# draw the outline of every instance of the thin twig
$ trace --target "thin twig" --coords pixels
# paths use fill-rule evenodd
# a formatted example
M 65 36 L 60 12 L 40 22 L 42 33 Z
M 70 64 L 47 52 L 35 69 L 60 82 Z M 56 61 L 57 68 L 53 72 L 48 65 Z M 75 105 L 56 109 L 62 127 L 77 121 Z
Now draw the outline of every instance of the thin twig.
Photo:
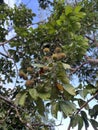
M 86 35 L 85 37 L 89 40 L 93 42 L 94 44 L 95 40 L 96 39 L 93 39 L 90 37 Z
M 98 92 L 96 93 L 86 102 L 79 108 L 81 109 L 77 109 L 79 110 L 74 114 L 74 116 L 78 114 L 79 114 L 79 113 L 84 107 L 88 105 L 88 103 L 94 99 L 98 94 Z M 71 121 L 70 123 L 67 130 L 70 130 L 71 128 Z
M 1 95 L 0 94 L 0 99 L 1 99 L 8 103 L 8 104 L 12 104 L 11 105 L 16 107 L 16 105 L 11 102 L 13 101 L 11 101 L 7 98 L 6 98 Z
M 1 52 L 0 51 L 0 55 L 5 56 L 3 57 L 10 58 L 8 56 Z
M 16 63 L 14 59 L 15 58 L 12 58 L 6 49 L 4 45 L 2 45 L 2 46 L 4 50 L 7 55 L 3 54 L 5 53 L 0 52 L 1 55 L 7 58 L 9 58 L 13 60 L 14 64 L 14 65 L 16 68 L 16 74 L 17 72 L 16 76 L 17 75 L 16 78 L 15 84 L 14 87 L 16 87 L 16 83 L 18 78 L 18 68 Z
M 7 55 L 9 57 L 10 57 L 9 54 L 4 45 L 2 45 L 3 49 Z
M 16 76 L 15 83 L 14 87 L 16 87 L 16 85 L 18 78 L 18 68 L 16 62 L 14 60 L 14 64 L 16 68 Z
M 89 58 L 86 60 L 90 63 L 94 64 L 98 64 L 98 59 L 95 59 Z
M 10 39 L 3 42 L 0 42 L 0 46 L 4 45 L 10 42 L 11 41 L 15 38 L 17 37 L 15 35 L 14 37 Z
M 34 130 L 29 123 L 25 122 L 21 117 L 18 110 L 19 109 L 18 106 L 15 105 L 12 101 L 7 98 L 6 98 L 1 95 L 0 94 L 0 99 L 4 100 L 9 106 L 10 104 L 10 108 L 11 106 L 16 112 L 18 117 L 21 122 L 22 123 L 31 130 Z
M 34 130 L 29 123 L 25 122 L 21 117 L 17 108 L 16 106 L 15 109 L 15 110 L 20 121 L 27 127 L 31 130 Z
M 38 24 L 42 24 L 46 22 L 46 19 L 43 20 L 35 23 L 32 23 L 32 25 Z
M 71 75 L 75 73 L 77 71 L 83 66 L 86 64 L 88 64 L 88 63 L 97 65 L 98 63 L 98 59 L 94 59 L 87 56 L 85 56 L 86 60 L 86 62 L 84 62 L 79 66 L 76 68 L 70 68 L 72 69 L 69 69 L 73 71 L 69 74 Z
M 71 128 L 71 120 L 70 122 L 67 130 L 70 130 Z
M 88 103 L 94 99 L 98 94 L 98 92 L 96 93 L 86 102 L 79 108 L 81 109 L 77 109 L 79 110 L 74 114 L 77 115 L 87 104 L 88 106 Z
M 31 125 L 33 126 L 37 126 L 42 127 L 40 126 L 52 127 L 57 127 L 63 125 L 60 123 L 56 125 L 51 125 L 45 124 L 35 123 Z
M 10 39 L 3 42 L 0 42 L 0 46 L 4 45 L 8 43 L 13 40 L 13 39 L 17 37 L 17 33 L 15 36 Z M 37 24 L 41 24 L 46 22 L 46 19 L 43 20 L 35 23 L 29 24 L 25 27 L 28 28 L 33 25 Z
M 84 61 L 81 65 L 74 69 L 74 68 L 71 69 L 72 71 L 70 75 L 74 74 L 76 71 L 77 71 L 83 66 L 89 62 L 87 60 L 85 63 Z

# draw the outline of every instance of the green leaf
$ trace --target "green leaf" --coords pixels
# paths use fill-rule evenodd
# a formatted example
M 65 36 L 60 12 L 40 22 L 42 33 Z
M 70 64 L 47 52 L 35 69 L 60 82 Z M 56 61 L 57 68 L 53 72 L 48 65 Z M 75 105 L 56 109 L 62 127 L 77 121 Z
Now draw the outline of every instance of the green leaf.
M 98 113 L 98 105 L 96 105 L 91 109 L 90 108 L 89 113 L 91 117 L 91 118 L 95 118 L 96 120 Z
M 67 5 L 65 9 L 65 14 L 67 15 L 73 12 L 73 10 L 72 6 L 68 5 Z
M 63 66 L 65 70 L 68 69 L 70 69 L 71 68 L 69 64 L 62 63 Z
M 55 30 L 52 26 L 48 31 L 49 34 L 55 34 Z
M 62 63 L 60 62 L 58 62 L 57 65 L 57 75 L 58 81 L 59 79 L 62 83 L 66 84 L 70 83 L 69 82 L 68 76 L 67 76 L 64 68 Z
M 38 106 L 36 106 L 39 113 L 40 114 L 43 116 L 44 116 L 45 109 L 43 100 L 40 98 L 39 97 L 37 101 L 36 99 L 36 105 Z
M 51 96 L 50 96 L 52 100 L 53 98 L 53 100 L 58 98 L 58 89 L 56 87 L 52 87 L 51 94 L 50 92 Z
M 32 64 L 32 66 L 38 67 L 41 68 L 45 66 L 42 64 L 34 64 L 36 63 Z
M 80 107 L 84 104 L 87 102 L 81 99 L 78 99 L 78 103 Z M 88 103 L 85 107 L 85 109 L 89 110 L 89 106 Z
M 83 12 L 79 12 L 76 16 L 81 19 L 85 17 L 86 15 L 87 14 Z
M 82 6 L 79 6 L 79 5 L 75 7 L 74 12 L 77 13 L 82 9 Z
M 19 104 L 19 101 L 21 97 L 21 93 L 18 93 L 16 96 L 14 103 L 17 105 Z
M 83 118 L 87 120 L 87 116 L 86 112 L 82 111 L 81 110 L 81 114 Z
M 34 89 L 29 89 L 29 93 L 32 98 L 36 100 L 38 97 L 38 91 L 37 93 L 36 89 L 32 88 Z
M 64 84 L 63 86 L 64 88 L 68 93 L 72 95 L 76 95 L 75 88 L 70 84 Z
M 73 129 L 77 124 L 78 126 L 78 130 L 81 130 L 83 126 L 83 120 L 81 116 L 79 115 L 75 115 L 75 116 L 71 118 L 71 125 Z
M 75 115 L 77 116 L 71 117 L 71 127 L 74 128 L 78 123 L 78 116 L 80 115 Z
M 74 103 L 66 101 L 66 102 L 68 105 L 68 107 L 69 105 L 73 112 L 74 110 L 74 113 L 77 109 L 76 110 L 76 105 Z
M 83 126 L 83 120 L 79 115 L 78 117 L 78 130 L 81 130 Z
M 64 71 L 63 69 L 63 71 L 59 70 L 59 73 L 58 71 L 57 76 L 58 80 L 59 80 L 64 84 L 68 84 L 69 82 L 69 80 L 67 76 Z
M 5 117 L 5 113 L 4 112 L 0 112 L 0 119 Z
M 58 102 L 53 102 L 51 108 L 51 112 L 54 117 L 57 118 L 57 114 L 59 109 L 59 105 Z
M 91 123 L 94 129 L 94 130 L 98 130 L 98 121 L 94 120 L 95 119 L 90 119 L 90 123 Z
M 41 99 L 48 100 L 50 97 L 50 93 L 38 93 L 38 95 Z
M 57 25 L 59 25 L 59 27 L 62 23 L 62 21 L 60 19 L 56 21 Z
M 19 105 L 24 106 L 27 95 L 27 93 L 23 93 L 25 94 L 22 94 L 19 100 Z
M 1 130 L 8 130 L 8 127 L 6 123 L 3 123 L 3 125 L 1 125 L 2 123 L 0 125 Z
M 81 110 L 81 115 L 85 124 L 85 127 L 88 128 L 89 126 L 88 120 L 86 112 L 82 111 Z
M 76 111 L 76 109 L 75 104 L 68 101 L 63 102 L 65 101 L 61 101 L 60 103 L 60 107 L 63 113 L 67 116 L 74 114 L 72 113 Z
M 88 93 L 87 89 L 82 89 L 84 90 L 80 90 L 78 91 L 81 97 L 85 99 Z
M 90 84 L 89 83 L 86 87 L 86 88 L 88 92 L 88 93 L 92 94 L 95 93 L 96 89 L 96 87 L 94 85 Z

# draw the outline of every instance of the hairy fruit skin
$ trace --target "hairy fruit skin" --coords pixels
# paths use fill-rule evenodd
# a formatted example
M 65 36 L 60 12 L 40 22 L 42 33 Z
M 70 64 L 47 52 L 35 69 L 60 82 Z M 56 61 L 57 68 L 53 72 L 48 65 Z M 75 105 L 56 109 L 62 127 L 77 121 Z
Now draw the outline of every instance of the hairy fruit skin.
M 26 74 L 21 70 L 20 69 L 19 74 L 20 78 L 24 78 L 22 79 L 27 80 L 28 79 Z
M 53 60 L 57 60 L 58 59 L 58 55 L 57 54 L 53 54 L 52 57 Z
M 59 53 L 59 59 L 61 59 L 66 58 L 66 57 L 65 53 Z
M 31 86 L 35 83 L 34 82 L 33 80 L 27 80 L 25 84 L 27 87 L 33 87 Z
M 27 72 L 32 73 L 33 72 L 33 68 L 32 67 L 28 67 L 27 70 Z
M 60 60 L 66 58 L 66 57 L 65 53 L 57 53 L 52 55 L 52 59 L 56 60 Z
M 44 47 L 43 52 L 46 53 L 50 52 L 50 49 L 49 48 L 45 48 Z
M 59 53 L 63 50 L 59 47 L 56 47 L 54 51 L 55 53 Z

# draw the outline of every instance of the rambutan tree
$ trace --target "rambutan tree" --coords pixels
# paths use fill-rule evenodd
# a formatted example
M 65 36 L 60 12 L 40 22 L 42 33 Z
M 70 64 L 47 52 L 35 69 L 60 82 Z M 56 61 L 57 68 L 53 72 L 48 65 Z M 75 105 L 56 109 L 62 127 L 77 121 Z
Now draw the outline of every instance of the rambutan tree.
M 44 130 L 55 129 L 55 121 L 52 119 L 58 118 L 58 112 L 61 112 L 64 119 L 70 118 L 69 127 L 64 129 L 69 130 L 74 127 L 78 125 L 78 130 L 81 130 L 85 124 L 85 130 L 89 127 L 90 123 L 94 129 L 94 130 L 98 129 L 97 115 L 98 115 L 98 50 L 98 1 L 96 0 L 84 0 L 72 2 L 69 0 L 68 2 L 64 2 L 64 0 L 55 0 L 52 2 L 48 0 L 43 1 L 39 0 L 39 6 L 45 10 L 49 6 L 51 6 L 50 18 L 49 16 L 46 21 L 39 21 L 38 23 L 34 23 L 34 18 L 37 15 L 32 12 L 33 11 L 22 4 L 13 8 L 8 7 L 8 5 L 4 4 L 0 4 L 0 129 L 5 130 Z M 14 36 L 8 39 L 7 38 L 10 32 L 10 28 L 7 27 L 11 27 L 14 31 Z M 36 28 L 31 25 L 37 24 Z M 50 115 L 55 118 L 51 119 L 50 120 Z M 89 105 L 92 100 L 92 106 Z M 74 82 L 77 82 L 75 87 Z

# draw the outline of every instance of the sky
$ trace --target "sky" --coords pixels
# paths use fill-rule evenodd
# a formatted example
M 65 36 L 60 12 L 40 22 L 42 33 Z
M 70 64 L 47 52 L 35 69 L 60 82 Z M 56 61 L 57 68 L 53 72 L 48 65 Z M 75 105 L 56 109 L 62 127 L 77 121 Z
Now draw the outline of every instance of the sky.
M 16 2 L 16 0 L 5 0 L 3 1 L 11 7 L 13 7 Z
M 39 11 L 38 4 L 37 0 L 4 0 L 5 3 L 9 5 L 9 6 L 13 8 L 15 3 L 18 5 L 22 2 L 26 4 L 27 6 L 28 7 L 32 9 L 34 13 L 37 13 L 37 17 L 35 17 L 34 22 L 39 22 L 37 21 L 41 20 L 47 16 L 45 15 L 50 15 L 46 13 L 48 13 L 47 11 L 45 12 L 44 10 L 42 14 L 42 10 L 40 10 Z M 63 119 L 62 121 L 62 125 L 55 128 L 57 129 L 54 130 L 67 130 L 69 123 L 69 118 L 66 120 Z M 58 115 L 58 119 L 56 121 L 57 126 L 61 121 L 62 116 L 61 116 L 60 112 Z M 12 37 L 14 33 L 13 29 L 9 36 L 10 37 Z M 90 126 L 88 130 L 95 130 Z M 70 130 L 77 130 L 77 126 L 76 128 Z M 83 130 L 85 130 L 84 126 L 82 129 Z M 41 13 L 39 12 L 41 11 Z

